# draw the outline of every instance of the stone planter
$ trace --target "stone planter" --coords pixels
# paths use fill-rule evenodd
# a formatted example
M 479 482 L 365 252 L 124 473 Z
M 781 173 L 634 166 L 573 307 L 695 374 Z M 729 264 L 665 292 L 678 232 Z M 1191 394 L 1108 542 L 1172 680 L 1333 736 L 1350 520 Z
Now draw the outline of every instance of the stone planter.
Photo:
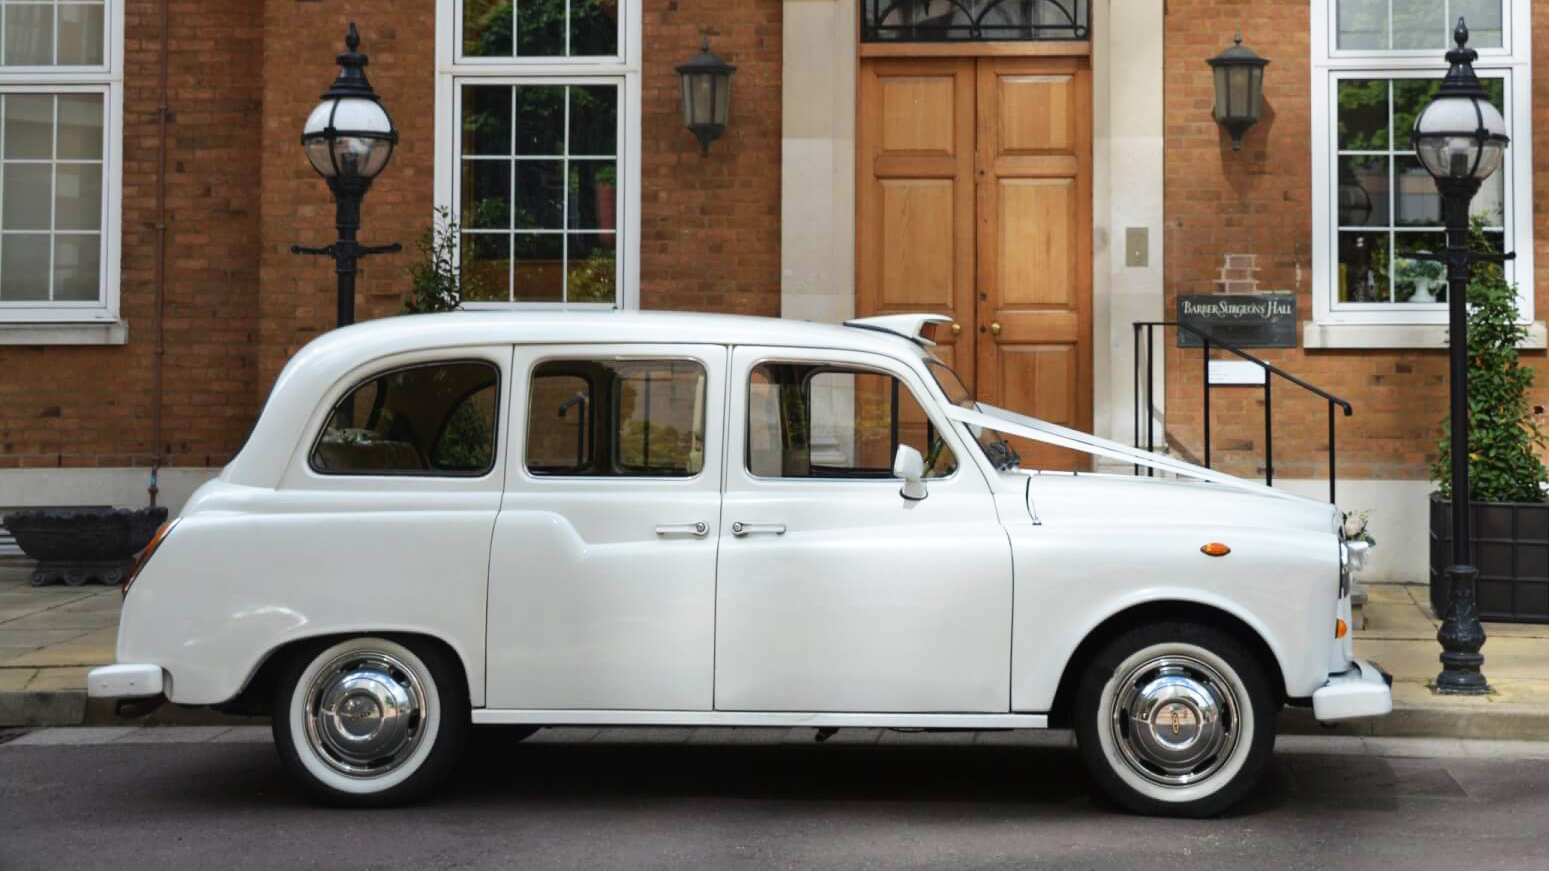
M 91 581 L 109 585 L 120 583 L 133 563 L 134 557 L 147 546 L 156 530 L 167 519 L 168 511 L 165 507 L 134 509 L 103 507 L 62 507 L 21 510 L 5 515 L 3 522 L 24 554 L 40 563 L 33 574 L 32 583 L 39 586 L 59 582 L 76 585 Z
M 1500 622 L 1549 623 L 1549 503 L 1476 503 L 1472 503 L 1471 527 L 1473 562 L 1478 571 L 1477 597 L 1480 620 Z M 1451 587 L 1444 573 L 1451 560 L 1451 503 L 1432 499 L 1430 514 L 1430 599 L 1437 618 L 1443 617 Z

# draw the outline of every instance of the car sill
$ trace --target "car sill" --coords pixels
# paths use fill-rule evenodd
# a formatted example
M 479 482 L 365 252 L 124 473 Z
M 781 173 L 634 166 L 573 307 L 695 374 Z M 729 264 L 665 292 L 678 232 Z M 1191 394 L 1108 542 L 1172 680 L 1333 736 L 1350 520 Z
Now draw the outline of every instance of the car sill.
M 675 711 L 517 709 L 484 709 L 473 711 L 473 723 L 483 725 L 601 725 L 797 727 L 928 728 L 980 729 L 1049 728 L 1046 714 L 906 713 Z

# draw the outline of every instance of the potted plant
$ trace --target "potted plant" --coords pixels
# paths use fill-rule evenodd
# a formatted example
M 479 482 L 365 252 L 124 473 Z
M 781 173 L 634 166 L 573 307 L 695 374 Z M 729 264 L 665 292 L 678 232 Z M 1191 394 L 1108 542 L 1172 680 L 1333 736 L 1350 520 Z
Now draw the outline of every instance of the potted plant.
M 423 231 L 417 243 L 421 259 L 409 267 L 410 289 L 403 302 L 403 313 L 409 314 L 460 310 L 463 298 L 484 299 L 483 284 L 478 275 L 464 273 L 458 257 L 460 226 L 447 207 L 437 207 L 435 223 Z
M 168 515 L 167 507 L 151 507 L 136 509 L 91 506 L 23 509 L 5 515 L 3 522 L 24 554 L 39 563 L 31 578 L 34 586 L 63 582 L 72 586 L 91 581 L 112 585 L 121 582 L 139 552 L 145 548 Z
M 1544 447 L 1544 438 L 1528 396 L 1533 383 L 1533 370 L 1520 361 L 1517 347 L 1527 331 L 1518 318 L 1515 287 L 1507 282 L 1499 265 L 1477 264 L 1468 290 L 1469 422 L 1469 474 L 1472 520 L 1471 549 L 1478 574 L 1477 597 L 1480 619 L 1515 622 L 1549 622 L 1549 503 L 1545 502 L 1546 470 L 1536 451 Z M 1431 604 L 1437 615 L 1443 614 L 1450 590 L 1445 571 L 1451 560 L 1450 438 L 1444 434 L 1430 475 L 1439 488 L 1431 503 Z M 1478 250 L 1495 250 L 1487 235 L 1476 225 L 1470 243 Z

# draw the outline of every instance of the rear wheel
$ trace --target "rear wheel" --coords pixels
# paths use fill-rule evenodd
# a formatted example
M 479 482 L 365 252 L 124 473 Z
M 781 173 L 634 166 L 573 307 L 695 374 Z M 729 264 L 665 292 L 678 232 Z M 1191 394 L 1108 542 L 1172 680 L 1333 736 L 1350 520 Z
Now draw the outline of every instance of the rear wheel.
M 1085 675 L 1076 700 L 1076 731 L 1082 757 L 1105 794 L 1135 813 L 1198 818 L 1218 814 L 1242 798 L 1257 782 L 1267 765 L 1274 740 L 1274 698 L 1260 663 L 1233 638 L 1213 628 L 1196 624 L 1172 623 L 1137 628 L 1112 642 L 1095 658 Z
M 450 656 L 431 643 L 374 637 L 358 637 L 301 651 L 288 662 L 276 684 L 272 721 L 276 745 L 288 769 L 317 797 L 331 804 L 374 807 L 406 803 L 434 787 L 450 773 L 468 731 L 470 715 L 465 681 Z

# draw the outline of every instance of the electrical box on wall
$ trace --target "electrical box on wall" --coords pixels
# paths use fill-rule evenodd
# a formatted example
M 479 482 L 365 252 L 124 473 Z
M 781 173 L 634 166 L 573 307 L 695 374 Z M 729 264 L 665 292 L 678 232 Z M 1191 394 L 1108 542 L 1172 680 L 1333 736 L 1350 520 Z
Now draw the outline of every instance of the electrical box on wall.
M 1149 238 L 1148 227 L 1128 227 L 1125 231 L 1125 267 L 1143 268 L 1148 266 L 1149 256 Z

